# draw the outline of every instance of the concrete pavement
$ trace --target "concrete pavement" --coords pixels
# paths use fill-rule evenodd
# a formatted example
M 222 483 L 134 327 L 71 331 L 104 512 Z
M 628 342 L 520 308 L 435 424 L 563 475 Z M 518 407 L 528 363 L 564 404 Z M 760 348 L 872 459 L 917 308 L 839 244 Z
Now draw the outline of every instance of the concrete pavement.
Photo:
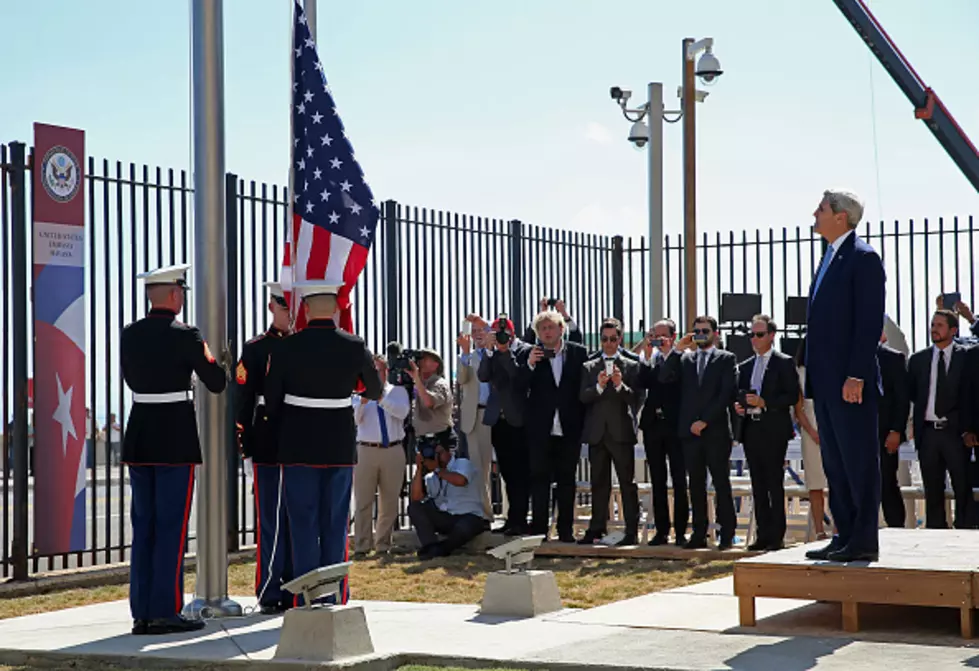
M 759 628 L 744 629 L 737 627 L 737 603 L 728 578 L 623 601 L 588 610 L 568 610 L 534 619 L 486 618 L 478 615 L 478 606 L 379 602 L 363 602 L 374 642 L 375 654 L 326 667 L 386 671 L 407 663 L 546 669 L 662 669 L 692 671 L 723 669 L 776 669 L 780 671 L 894 669 L 925 667 L 940 669 L 979 667 L 979 647 L 958 637 L 958 615 L 956 611 L 924 608 L 870 608 L 862 618 L 865 632 L 846 636 L 839 628 L 839 606 L 802 601 L 758 599 Z M 19 664 L 29 659 L 38 662 L 112 663 L 152 669 L 179 661 L 182 668 L 313 668 L 306 665 L 272 661 L 282 618 L 260 616 L 209 622 L 204 632 L 160 637 L 135 637 L 128 634 L 131 623 L 126 602 L 114 602 L 0 622 L 0 663 Z M 254 605 L 254 599 L 241 599 L 243 605 Z

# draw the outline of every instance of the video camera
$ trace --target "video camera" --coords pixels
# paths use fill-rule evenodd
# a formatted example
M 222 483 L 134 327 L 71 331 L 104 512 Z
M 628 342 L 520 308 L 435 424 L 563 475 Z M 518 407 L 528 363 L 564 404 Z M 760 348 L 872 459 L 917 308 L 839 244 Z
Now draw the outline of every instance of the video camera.
M 411 387 L 413 384 L 410 374 L 410 363 L 413 362 L 417 365 L 422 357 L 422 353 L 416 350 L 403 348 L 401 344 L 397 342 L 392 342 L 387 345 L 387 354 L 389 374 L 389 382 L 394 385 L 398 386 Z
M 497 328 L 494 335 L 496 340 L 499 344 L 504 345 L 510 342 L 511 336 L 507 329 L 508 317 L 507 313 L 500 313 L 496 322 Z

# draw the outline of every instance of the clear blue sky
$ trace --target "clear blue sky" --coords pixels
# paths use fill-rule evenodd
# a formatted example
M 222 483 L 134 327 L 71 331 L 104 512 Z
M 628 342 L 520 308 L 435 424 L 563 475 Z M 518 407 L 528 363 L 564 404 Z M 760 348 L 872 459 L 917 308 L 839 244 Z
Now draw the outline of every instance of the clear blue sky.
M 646 225 L 645 157 L 624 140 L 629 128 L 607 95 L 610 84 L 633 89 L 642 102 L 647 80 L 663 80 L 671 107 L 679 80 L 681 38 L 712 36 L 725 73 L 698 110 L 699 224 L 706 231 L 807 224 L 825 185 L 848 185 L 866 197 L 869 217 L 887 219 L 974 213 L 978 198 L 830 0 L 711 0 L 627 3 L 545 0 L 481 3 L 440 0 L 319 0 L 319 50 L 348 132 L 376 195 L 409 203 L 579 230 L 642 234 Z M 176 0 L 1 2 L 0 140 L 29 140 L 33 120 L 85 128 L 91 155 L 176 168 L 189 166 L 189 2 Z M 288 107 L 291 0 L 228 0 L 224 3 L 227 167 L 244 177 L 284 183 L 288 158 Z M 926 81 L 938 91 L 966 131 L 979 139 L 979 89 L 971 84 L 979 54 L 979 4 L 973 0 L 877 0 L 870 5 Z M 681 227 L 680 128 L 665 128 L 667 233 Z M 874 161 L 872 92 L 876 106 L 880 191 Z

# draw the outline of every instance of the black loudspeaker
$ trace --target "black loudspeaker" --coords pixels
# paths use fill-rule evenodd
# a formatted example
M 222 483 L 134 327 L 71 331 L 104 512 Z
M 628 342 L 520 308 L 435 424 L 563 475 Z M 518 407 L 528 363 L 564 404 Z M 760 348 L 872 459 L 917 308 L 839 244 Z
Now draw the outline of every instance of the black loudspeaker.
M 808 297 L 788 297 L 786 300 L 786 326 L 804 326 L 807 322 L 807 317 Z
M 802 338 L 783 336 L 780 339 L 780 346 L 782 353 L 790 357 L 794 358 L 803 340 Z
M 761 313 L 762 298 L 760 294 L 745 294 L 723 293 L 721 300 L 721 307 L 720 322 L 750 322 L 754 316 Z
M 744 361 L 754 356 L 754 351 L 751 344 L 751 338 L 745 335 L 731 334 L 727 336 L 725 349 L 733 353 L 739 363 Z

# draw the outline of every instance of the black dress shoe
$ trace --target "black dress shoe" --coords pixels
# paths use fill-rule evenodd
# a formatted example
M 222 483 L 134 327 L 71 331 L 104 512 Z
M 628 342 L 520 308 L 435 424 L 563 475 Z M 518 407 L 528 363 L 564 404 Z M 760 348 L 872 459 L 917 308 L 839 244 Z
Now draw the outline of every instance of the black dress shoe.
M 505 536 L 510 537 L 527 535 L 527 531 L 526 527 L 509 526 L 504 528 L 502 532 Z
M 648 546 L 659 546 L 668 544 L 669 540 L 668 536 L 664 535 L 656 534 L 653 539 L 648 542 Z
M 131 633 L 134 635 L 145 635 L 147 632 L 147 620 L 136 619 L 138 620 L 134 620 L 134 624 Z
M 264 615 L 277 615 L 283 613 L 287 608 L 282 605 L 283 604 L 276 603 L 274 604 L 262 604 L 260 607 L 260 613 Z
M 558 541 L 564 543 L 568 543 L 573 544 L 577 541 L 573 533 L 565 533 L 563 534 L 559 534 Z
M 674 542 L 677 547 L 684 548 L 687 543 L 687 539 L 685 535 L 677 535 Z
M 830 553 L 826 556 L 829 561 L 842 563 L 860 561 L 877 562 L 879 558 L 879 551 L 861 551 L 851 550 L 848 546 L 841 549 Z
M 708 546 L 706 538 L 700 537 L 693 537 L 685 543 L 684 548 L 687 549 L 706 549 Z
M 769 545 L 766 541 L 758 540 L 748 546 L 746 550 L 754 552 L 761 551 L 765 551 L 769 549 Z
M 807 551 L 805 555 L 807 559 L 818 560 L 827 560 L 830 554 L 839 550 L 842 549 L 842 545 L 835 539 L 827 545 L 819 549 Z
M 181 633 L 197 631 L 205 628 L 205 622 L 201 620 L 190 620 L 180 616 L 176 616 L 169 618 L 161 618 L 148 620 L 146 626 L 146 635 L 161 635 L 175 633 Z
M 621 547 L 634 546 L 638 545 L 638 541 L 637 534 L 626 534 L 621 540 L 615 543 L 615 547 Z
M 767 551 L 778 551 L 784 549 L 785 547 L 784 543 L 778 542 L 780 543 L 776 543 L 770 544 L 764 549 Z
M 577 544 L 584 545 L 594 545 L 602 538 L 604 534 L 595 532 L 588 530 L 585 534 L 581 539 L 577 541 Z
M 733 538 L 724 538 L 719 541 L 717 548 L 721 551 L 731 550 L 733 546 Z

